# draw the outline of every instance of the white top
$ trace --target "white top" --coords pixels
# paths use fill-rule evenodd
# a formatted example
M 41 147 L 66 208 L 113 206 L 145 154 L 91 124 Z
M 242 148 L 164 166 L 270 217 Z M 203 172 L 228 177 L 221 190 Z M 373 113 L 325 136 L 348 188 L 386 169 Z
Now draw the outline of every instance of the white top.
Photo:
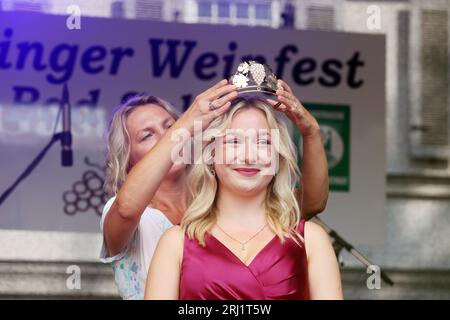
M 157 244 L 163 233 L 173 225 L 164 214 L 159 210 L 147 207 L 142 215 L 138 226 L 130 241 L 120 253 L 112 257 L 109 257 L 104 236 L 100 257 L 101 262 L 106 263 L 111 263 L 115 278 L 115 282 L 120 295 L 124 299 L 143 299 L 149 265 Z M 107 201 L 104 207 L 100 223 L 100 227 L 103 234 L 103 226 L 105 218 L 116 197 L 113 197 Z

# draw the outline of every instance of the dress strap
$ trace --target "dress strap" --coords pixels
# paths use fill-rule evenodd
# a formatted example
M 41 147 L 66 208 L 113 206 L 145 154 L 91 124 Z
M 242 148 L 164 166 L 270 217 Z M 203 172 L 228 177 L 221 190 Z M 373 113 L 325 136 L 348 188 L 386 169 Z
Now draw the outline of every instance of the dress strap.
M 298 231 L 303 238 L 304 238 L 304 232 L 305 224 L 306 220 L 305 219 L 301 219 L 299 223 L 298 230 Z

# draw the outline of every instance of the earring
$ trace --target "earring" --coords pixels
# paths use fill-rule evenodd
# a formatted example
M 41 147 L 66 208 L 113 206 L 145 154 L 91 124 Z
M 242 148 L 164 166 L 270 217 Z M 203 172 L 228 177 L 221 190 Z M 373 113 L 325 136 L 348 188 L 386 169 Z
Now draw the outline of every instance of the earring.
M 214 178 L 216 175 L 216 173 L 214 169 L 210 169 L 212 170 L 210 171 Z

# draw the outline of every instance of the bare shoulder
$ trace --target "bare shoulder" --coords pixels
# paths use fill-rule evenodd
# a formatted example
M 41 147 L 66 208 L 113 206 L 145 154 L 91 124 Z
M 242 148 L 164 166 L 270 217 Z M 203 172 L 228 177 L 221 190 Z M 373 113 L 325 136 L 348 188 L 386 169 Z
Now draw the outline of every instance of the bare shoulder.
M 305 235 L 305 238 L 311 238 L 312 240 L 316 240 L 322 238 L 329 239 L 327 232 L 318 224 L 311 221 L 306 221 L 305 223 L 305 227 L 304 231 Z
M 322 248 L 325 246 L 330 246 L 331 242 L 328 233 L 318 224 L 308 220 L 305 224 L 304 235 L 306 247 L 307 252 L 311 252 L 310 251 L 313 247 L 315 252 L 318 248 Z
M 175 249 L 175 248 L 179 248 L 183 243 L 184 237 L 183 238 L 184 234 L 183 231 L 181 227 L 177 225 L 170 227 L 163 235 L 162 235 L 160 240 L 158 241 L 165 247 L 169 247 Z
M 152 261 L 176 261 L 179 263 L 181 263 L 183 255 L 184 239 L 182 229 L 178 226 L 173 226 L 166 231 L 160 238 L 153 256 Z
M 179 236 L 183 233 L 182 229 L 179 225 L 175 225 L 167 229 L 167 230 L 164 234 L 164 235 L 173 236 Z

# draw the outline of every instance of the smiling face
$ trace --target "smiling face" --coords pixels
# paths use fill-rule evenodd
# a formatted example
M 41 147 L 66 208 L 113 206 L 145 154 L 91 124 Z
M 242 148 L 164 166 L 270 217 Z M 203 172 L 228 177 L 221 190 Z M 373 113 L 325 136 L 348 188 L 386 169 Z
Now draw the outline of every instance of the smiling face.
M 175 120 L 165 109 L 158 105 L 154 104 L 148 104 L 135 108 L 128 116 L 126 124 L 130 139 L 130 146 L 131 150 L 130 159 L 130 165 L 133 166 L 154 147 L 167 131 L 173 124 Z M 181 163 L 172 166 L 168 174 L 169 175 L 177 175 L 185 169 L 185 165 Z
M 225 135 L 217 138 L 214 159 L 214 166 L 219 182 L 219 190 L 226 188 L 230 191 L 241 195 L 252 196 L 265 192 L 274 175 L 270 171 L 273 158 L 276 154 L 273 148 L 271 133 L 265 113 L 260 109 L 253 107 L 248 108 L 244 107 L 236 112 L 232 118 L 230 128 L 226 130 Z

